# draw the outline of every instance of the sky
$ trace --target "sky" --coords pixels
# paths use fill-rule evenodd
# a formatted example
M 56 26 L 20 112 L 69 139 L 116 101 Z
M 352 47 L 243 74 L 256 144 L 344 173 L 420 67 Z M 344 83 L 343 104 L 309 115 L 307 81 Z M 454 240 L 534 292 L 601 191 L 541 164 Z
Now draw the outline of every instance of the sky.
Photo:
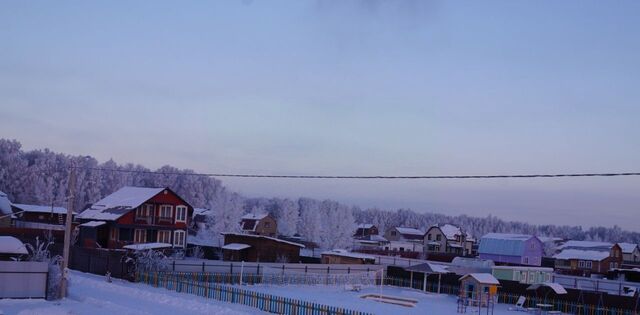
M 640 171 L 640 57 L 640 2 L 634 1 L 387 1 L 243 1 L 149 1 L 127 2 L 97 1 L 5 1 L 0 4 L 0 137 L 20 140 L 24 149 L 48 148 L 61 152 L 95 156 L 99 161 L 134 162 L 153 168 L 168 165 L 210 173 L 354 175 L 468 175 Z M 450 214 L 487 215 L 539 224 L 616 225 L 639 232 L 640 178 L 613 178 L 456 180 L 405 180 L 401 181 L 222 179 L 227 186 L 247 196 L 309 197 L 336 200 L 363 207 L 404 208 Z

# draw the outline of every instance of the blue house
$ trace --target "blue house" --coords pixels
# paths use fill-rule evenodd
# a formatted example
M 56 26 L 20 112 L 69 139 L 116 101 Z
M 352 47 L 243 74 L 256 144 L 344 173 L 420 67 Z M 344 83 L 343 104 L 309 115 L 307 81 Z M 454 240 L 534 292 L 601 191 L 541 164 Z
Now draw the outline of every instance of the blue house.
M 488 233 L 481 238 L 479 246 L 479 258 L 492 260 L 497 263 L 516 265 L 540 266 L 543 254 L 543 243 L 536 236 L 520 234 Z

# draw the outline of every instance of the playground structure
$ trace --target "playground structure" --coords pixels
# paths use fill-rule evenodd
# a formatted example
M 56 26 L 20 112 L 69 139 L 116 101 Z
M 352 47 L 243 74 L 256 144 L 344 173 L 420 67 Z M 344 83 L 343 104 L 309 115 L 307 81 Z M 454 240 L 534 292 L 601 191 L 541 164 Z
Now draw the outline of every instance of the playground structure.
M 461 283 L 460 287 L 460 291 L 457 302 L 457 313 L 466 313 L 468 308 L 477 308 L 477 314 L 493 314 L 497 298 L 497 288 L 499 284 L 498 280 L 490 274 L 484 273 L 471 273 L 460 278 Z

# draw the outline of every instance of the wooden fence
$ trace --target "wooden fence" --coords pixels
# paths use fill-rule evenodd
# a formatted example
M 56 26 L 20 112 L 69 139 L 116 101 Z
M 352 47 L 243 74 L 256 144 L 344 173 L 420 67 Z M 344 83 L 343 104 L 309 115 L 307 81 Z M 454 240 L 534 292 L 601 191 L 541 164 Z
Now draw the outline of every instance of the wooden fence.
M 231 303 L 244 305 L 272 313 L 290 315 L 296 314 L 305 315 L 372 315 L 368 313 L 337 307 L 288 298 L 231 287 L 209 282 L 200 282 L 198 278 L 192 275 L 186 274 L 181 274 L 149 272 L 142 272 L 136 274 L 136 281 L 178 292 L 193 294 L 203 297 Z

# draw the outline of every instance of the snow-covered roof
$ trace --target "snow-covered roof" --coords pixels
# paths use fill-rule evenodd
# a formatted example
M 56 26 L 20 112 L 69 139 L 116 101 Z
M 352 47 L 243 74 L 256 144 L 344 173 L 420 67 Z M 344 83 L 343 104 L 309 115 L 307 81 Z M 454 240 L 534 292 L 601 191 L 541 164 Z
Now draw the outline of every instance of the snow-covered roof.
M 531 235 L 518 234 L 488 233 L 481 238 L 479 246 L 479 253 L 482 254 L 509 255 L 507 256 L 522 256 L 525 250 L 525 243 L 531 239 L 534 238 L 539 241 L 536 237 Z
M 172 245 L 167 243 L 143 243 L 139 244 L 133 244 L 124 246 L 122 247 L 126 249 L 137 250 L 141 250 L 156 249 L 167 248 L 172 247 Z
M 0 191 L 0 215 L 8 215 L 13 213 L 11 206 L 11 203 L 7 196 L 4 192 Z
M 409 235 L 418 235 L 423 236 L 425 233 L 422 231 L 414 228 L 402 227 L 397 227 L 395 228 L 399 233 Z
M 633 253 L 633 252 L 637 247 L 638 249 L 638 244 L 630 243 L 618 243 L 618 244 L 621 248 L 623 253 L 628 254 Z
M 364 224 L 360 224 L 356 227 L 359 229 L 369 229 L 373 227 L 375 225 L 371 224 L 366 224 L 362 223 Z
M 573 249 L 563 249 L 561 252 L 553 256 L 553 258 L 558 259 L 568 260 L 573 259 L 584 260 L 597 261 L 601 261 L 610 256 L 608 251 L 595 250 Z
M 487 273 L 470 273 L 460 278 L 460 280 L 470 277 L 476 280 L 478 283 L 483 284 L 498 285 L 500 284 L 498 280 L 492 275 Z
M 305 247 L 305 245 L 280 239 L 261 235 L 257 235 L 240 233 L 226 232 L 222 232 L 221 235 L 230 235 L 246 237 L 258 238 L 262 238 L 272 240 L 277 242 L 284 243 L 296 246 L 303 248 Z
M 463 233 L 460 227 L 450 224 L 445 224 L 441 226 L 438 226 L 442 232 L 448 240 L 456 240 L 456 236 L 459 235 L 463 236 Z
M 43 213 L 65 214 L 67 213 L 67 209 L 63 207 L 56 207 L 39 205 L 19 204 L 13 204 L 13 206 L 17 208 L 26 212 Z M 78 212 L 74 212 L 72 213 L 76 213 Z
M 79 226 L 92 227 L 97 227 L 106 224 L 106 222 L 104 221 L 91 221 L 84 223 L 79 225 Z
M 438 264 L 427 262 L 428 263 L 424 263 L 403 268 L 407 271 L 411 271 L 424 273 L 429 274 L 434 274 L 432 273 L 441 274 L 452 273 L 452 271 L 449 271 L 447 266 L 443 264 Z
M 0 254 L 29 254 L 25 246 L 21 241 L 14 237 L 10 236 L 0 236 Z
M 242 250 L 248 248 L 252 247 L 251 246 L 247 244 L 237 243 L 231 243 L 226 245 L 225 244 L 222 248 L 222 249 L 233 250 Z
M 77 217 L 81 219 L 90 219 L 110 221 L 116 220 L 133 209 L 138 207 L 167 188 L 159 188 L 137 187 L 125 186 L 95 203 L 89 208 L 80 213 Z
M 329 255 L 345 257 L 361 259 L 375 260 L 377 258 L 374 256 L 360 253 L 352 252 L 342 249 L 334 249 L 334 250 L 322 252 L 322 255 Z
M 187 244 L 190 244 L 200 246 L 216 247 L 220 247 L 221 243 L 222 243 L 218 235 L 201 235 L 201 233 L 196 234 L 198 235 L 188 235 L 187 238 Z
M 531 271 L 548 272 L 552 273 L 554 270 L 553 268 L 545 267 L 525 266 L 493 266 L 492 269 L 505 270 L 510 270 L 527 271 Z
M 606 242 L 588 241 L 580 241 L 570 240 L 563 244 L 560 248 L 563 249 L 586 249 L 604 251 L 608 251 L 612 248 L 614 244 Z
M 248 220 L 259 220 L 263 219 L 269 215 L 268 213 L 257 213 L 259 214 L 254 213 L 250 213 L 243 216 L 242 217 L 243 220 L 247 219 Z
M 206 213 L 211 210 L 204 208 L 194 208 L 193 217 L 195 217 L 197 215 L 202 215 L 206 214 Z

